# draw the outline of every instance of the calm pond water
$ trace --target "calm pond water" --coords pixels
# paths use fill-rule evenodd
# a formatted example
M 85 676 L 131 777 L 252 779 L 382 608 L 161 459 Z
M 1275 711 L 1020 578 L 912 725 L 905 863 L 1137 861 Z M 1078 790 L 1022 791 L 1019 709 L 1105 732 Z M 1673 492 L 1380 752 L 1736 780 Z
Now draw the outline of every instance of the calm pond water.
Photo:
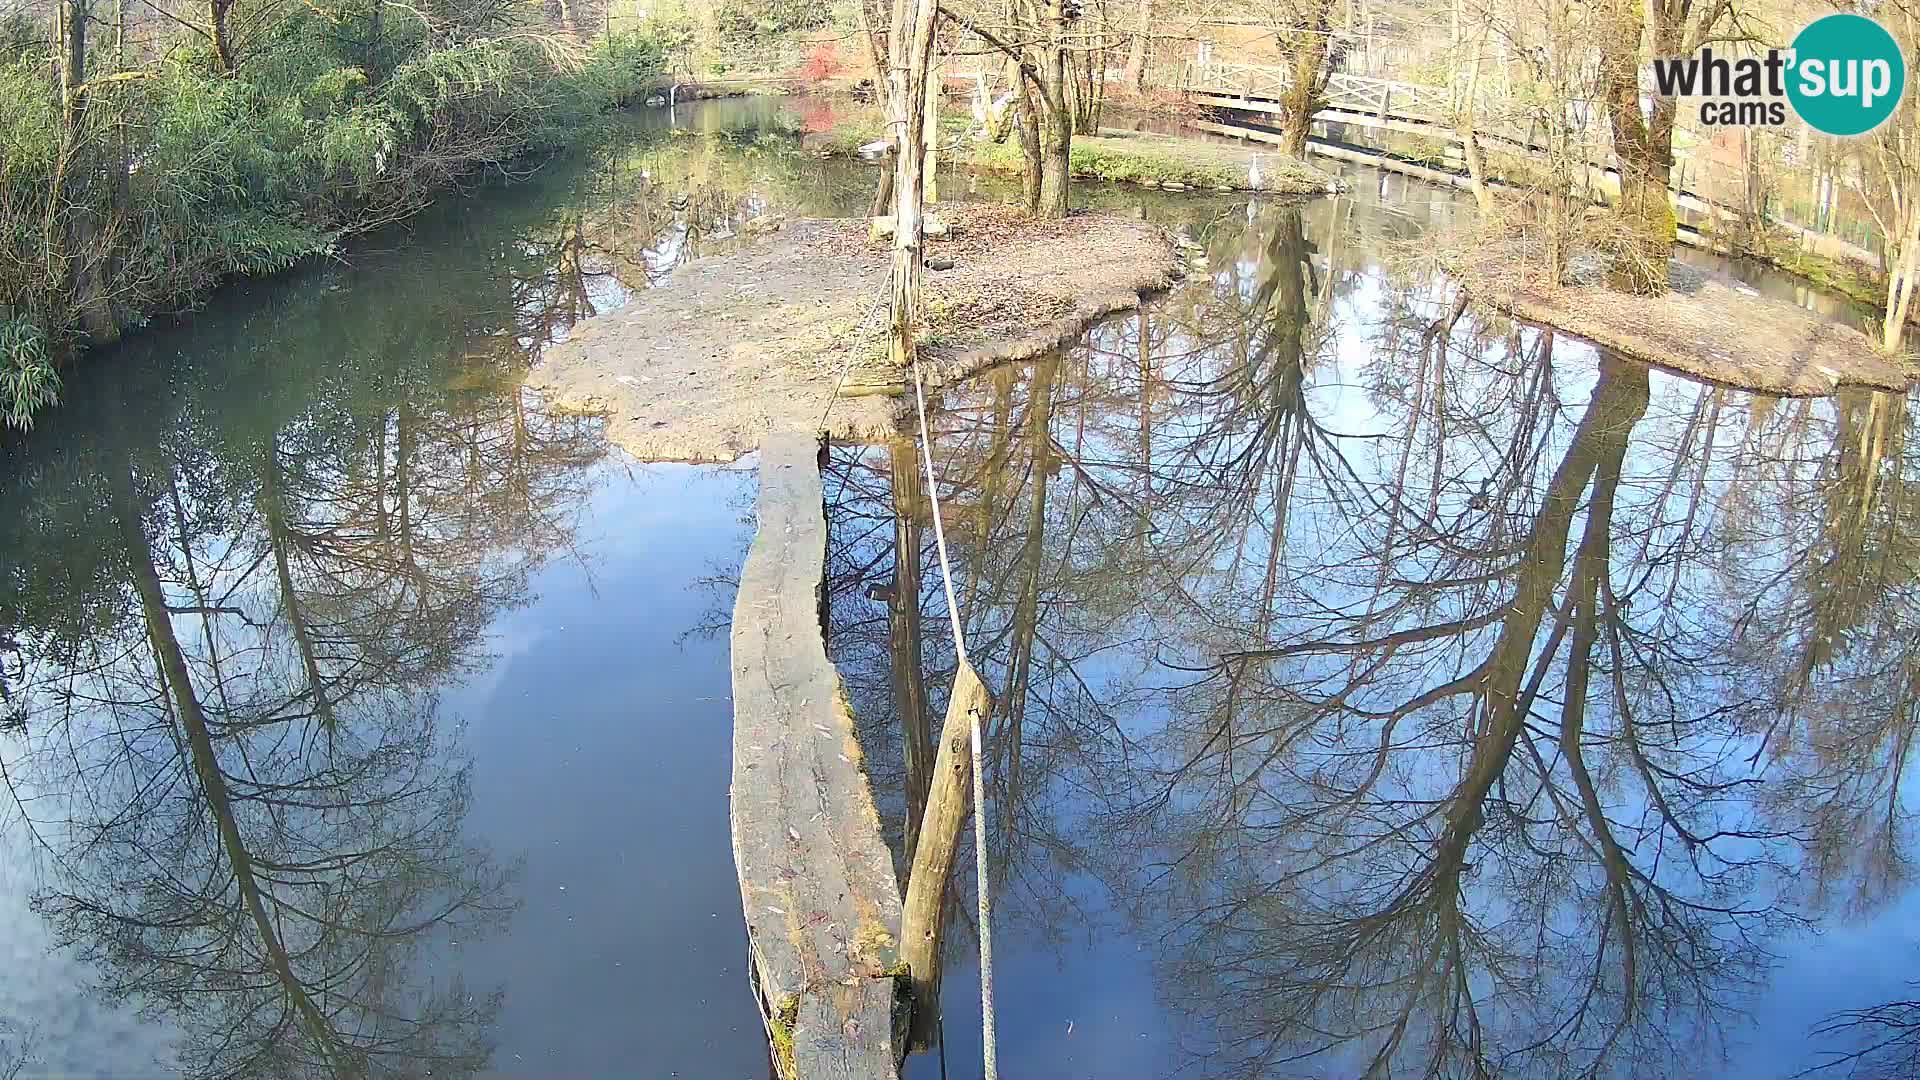
M 1073 349 L 951 389 L 937 405 L 935 453 L 972 659 L 1004 694 L 987 740 L 1001 1062 L 1021 1076 L 1788 1077 L 1858 1043 L 1810 1034 L 1831 1013 L 1909 999 L 1920 946 L 1920 895 L 1910 883 L 1915 804 L 1905 779 L 1919 731 L 1919 472 L 1907 400 L 1883 393 L 1788 401 L 1704 386 L 1602 355 L 1588 345 L 1460 307 L 1447 284 L 1391 270 L 1382 252 L 1455 204 L 1411 190 L 1385 204 L 1374 193 L 1225 215 L 1210 223 L 1203 271 L 1145 311 L 1108 320 Z M 953 662 L 922 484 L 907 440 L 889 448 L 840 448 L 830 476 L 830 639 L 848 684 L 895 838 L 919 774 L 902 731 L 937 724 Z M 946 1068 L 977 1076 L 979 1030 L 970 873 L 962 872 L 948 956 Z M 1915 1075 L 1883 1056 L 1881 1076 Z M 932 1055 L 909 1072 L 940 1075 Z
M 834 206 L 833 174 L 797 169 L 755 191 L 755 148 L 667 135 L 658 115 L 639 117 L 613 151 L 431 214 L 410 230 L 369 237 L 347 261 L 226 290 L 211 307 L 80 369 L 65 405 L 0 459 L 0 758 L 11 793 L 0 805 L 0 1074 L 97 1076 L 550 1075 L 765 1076 L 765 1042 L 744 969 L 745 940 L 726 817 L 731 717 L 725 633 L 732 583 L 752 530 L 751 470 L 636 465 L 605 446 L 598 422 L 555 415 L 516 388 L 518 373 L 576 320 L 647 286 L 675 261 L 717 246 L 771 194 L 794 206 Z M 740 116 L 711 108 L 694 119 L 718 125 Z
M 1838 1043 L 1805 1036 L 1830 1011 L 1902 998 L 1918 942 L 1907 875 L 1913 806 L 1900 782 L 1914 737 L 1909 411 L 1897 397 L 1781 402 L 1684 383 L 1455 305 L 1443 283 L 1389 267 L 1388 250 L 1464 209 L 1452 193 L 1356 171 L 1354 194 L 1304 205 L 1088 187 L 1081 198 L 1179 227 L 1208 249 L 1189 284 L 1061 354 L 950 389 L 938 403 L 936 448 L 972 646 L 1004 699 L 989 745 L 1003 1062 L 1009 1076 L 1276 1075 L 1481 1075 L 1788 1076 Z M 40 431 L 0 444 L 0 960 L 0 1075 L 241 1077 L 302 1074 L 766 1076 L 725 819 L 730 717 L 726 652 L 733 579 L 753 527 L 751 469 L 639 465 L 517 387 L 517 375 L 578 320 L 660 284 L 675 264 L 733 246 L 746 217 L 860 212 L 873 173 L 802 152 L 800 135 L 831 123 L 830 103 L 734 101 L 677 110 L 639 115 L 607 149 L 358 242 L 344 261 L 226 290 L 212 306 L 81 369 Z M 937 717 L 952 661 L 921 493 L 906 444 L 834 449 L 828 623 L 896 844 L 910 796 L 903 717 Z M 946 1072 L 979 1075 L 972 932 L 963 913 L 950 940 Z M 954 176 L 948 196 L 998 198 L 1002 181 Z

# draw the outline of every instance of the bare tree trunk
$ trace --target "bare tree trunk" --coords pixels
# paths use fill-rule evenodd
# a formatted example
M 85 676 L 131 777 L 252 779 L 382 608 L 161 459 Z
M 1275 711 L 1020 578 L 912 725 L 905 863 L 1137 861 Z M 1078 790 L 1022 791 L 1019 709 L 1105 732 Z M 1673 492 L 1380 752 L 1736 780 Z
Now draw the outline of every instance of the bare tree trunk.
M 884 93 L 887 83 L 886 51 L 882 45 L 882 34 L 873 24 L 872 18 L 867 9 L 868 0 L 856 0 L 855 7 L 857 26 L 866 48 L 866 53 L 871 65 L 876 93 Z
M 1067 64 L 1069 96 L 1073 130 L 1075 134 L 1097 134 L 1102 110 L 1105 82 L 1106 51 L 1103 36 L 1102 43 L 1069 58 Z
M 1044 110 L 1041 138 L 1041 176 L 1039 200 L 1036 216 L 1043 218 L 1062 218 L 1068 213 L 1070 192 L 1070 159 L 1073 122 L 1068 100 L 1066 33 L 1067 14 L 1064 0 L 1046 0 L 1045 15 L 1047 40 L 1039 70 L 1038 85 Z
M 228 16 L 234 0 L 209 0 L 209 32 L 220 72 L 228 75 L 235 71 L 235 64 L 228 26 Z
M 1097 135 L 1102 117 L 1106 84 L 1106 49 L 1103 45 L 1086 57 L 1084 92 L 1079 103 L 1080 111 L 1076 118 L 1076 130 L 1081 133 Z
M 1547 59 L 1548 81 L 1552 89 L 1547 117 L 1548 174 L 1546 246 L 1549 272 L 1554 286 L 1562 285 L 1569 254 L 1570 208 L 1573 171 L 1571 142 L 1567 112 L 1571 62 L 1570 19 L 1566 4 L 1551 6 L 1548 14 Z
M 1071 124 L 1063 114 L 1053 113 L 1043 127 L 1042 134 L 1040 186 L 1036 216 L 1043 218 L 1062 218 L 1068 214 L 1070 199 Z
M 1495 207 L 1493 196 L 1486 180 L 1483 160 L 1476 129 L 1476 103 L 1480 69 L 1480 61 L 1477 51 L 1480 45 L 1477 41 L 1474 46 L 1476 52 L 1469 62 L 1459 117 L 1459 133 L 1462 141 L 1463 153 L 1473 193 L 1479 210 L 1483 217 L 1493 214 Z
M 90 18 L 91 0 L 63 0 L 58 4 L 56 16 L 59 22 L 57 38 L 58 72 L 58 89 L 66 128 L 69 133 L 76 131 L 84 114 L 87 67 L 87 24 Z
M 387 0 L 370 0 L 368 44 L 366 62 L 369 79 L 376 84 L 384 82 L 387 76 L 386 63 L 384 10 Z
M 1304 158 L 1314 114 L 1318 110 L 1326 79 L 1330 37 L 1331 0 L 1312 0 L 1312 7 L 1305 11 L 1289 42 L 1292 50 L 1291 81 L 1283 96 L 1282 137 L 1285 151 L 1296 158 Z
M 1136 12 L 1136 27 L 1131 39 L 1128 59 L 1124 72 L 1126 87 L 1137 92 L 1144 85 L 1150 30 L 1153 19 L 1153 0 L 1138 0 Z
M 1462 105 L 1459 95 L 1460 89 L 1457 66 L 1463 40 L 1463 0 L 1450 0 L 1450 26 L 1449 53 L 1455 65 L 1448 81 L 1451 105 L 1457 113 Z
M 1031 89 L 1025 85 L 1024 81 L 1014 104 L 1016 115 L 1015 124 L 1019 134 L 1023 163 L 1022 180 L 1023 204 L 1029 214 L 1039 214 L 1042 179 L 1042 161 L 1040 127 Z
M 61 141 L 49 200 L 45 236 L 49 267 L 64 284 L 67 301 L 88 338 L 96 344 L 114 340 L 119 335 L 107 283 L 111 244 L 104 241 L 102 215 L 95 202 L 106 171 L 89 111 L 87 86 L 89 57 L 88 25 L 91 20 L 92 0 L 62 0 L 56 10 L 58 36 L 55 65 L 62 116 Z
M 1887 312 L 1883 326 L 1882 349 L 1889 353 L 1898 353 L 1902 347 L 1905 328 L 1915 293 L 1920 287 L 1920 246 L 1920 206 L 1910 194 L 1902 207 L 1905 222 L 1897 252 L 1891 252 L 1898 258 L 1889 260 Z
M 928 74 L 925 79 L 924 112 L 925 149 L 922 169 L 924 190 L 924 203 L 930 206 L 938 204 L 938 148 L 940 136 L 938 119 L 941 94 L 943 88 L 939 62 L 930 58 Z
M 1746 252 L 1757 255 L 1763 254 L 1766 246 L 1766 233 L 1765 218 L 1767 198 L 1767 183 L 1762 167 L 1761 145 L 1752 128 L 1741 128 L 1740 132 L 1743 164 L 1743 191 L 1740 245 Z
M 1677 229 L 1667 190 L 1671 176 L 1670 145 L 1662 146 L 1661 132 L 1641 113 L 1639 99 L 1639 58 L 1644 18 L 1639 0 L 1613 0 L 1613 24 L 1602 34 L 1599 67 L 1601 97 L 1608 116 L 1619 176 L 1620 193 L 1614 216 L 1626 235 L 1613 254 L 1610 276 L 1617 287 L 1640 295 L 1663 292 L 1668 286 L 1668 264 Z
M 934 0 L 896 0 L 890 39 L 889 118 L 899 131 L 895 160 L 895 221 L 891 284 L 889 352 L 894 365 L 904 370 L 914 358 L 914 324 L 917 319 L 924 244 L 922 211 L 924 196 L 925 111 L 924 100 L 937 12 Z

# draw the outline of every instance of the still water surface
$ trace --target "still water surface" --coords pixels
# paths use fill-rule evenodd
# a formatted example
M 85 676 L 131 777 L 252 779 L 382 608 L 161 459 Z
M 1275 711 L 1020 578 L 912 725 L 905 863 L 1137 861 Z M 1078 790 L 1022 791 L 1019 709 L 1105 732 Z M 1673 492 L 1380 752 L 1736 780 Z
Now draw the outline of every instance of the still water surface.
M 1920 904 L 1907 884 L 1913 806 L 1901 783 L 1915 734 L 1911 460 L 1906 402 L 1883 394 L 1781 402 L 1675 380 L 1472 310 L 1388 252 L 1463 210 L 1453 194 L 1355 171 L 1352 195 L 1300 205 L 1088 188 L 1084 200 L 1150 215 L 1207 248 L 1188 284 L 1060 354 L 951 389 L 938 404 L 936 447 L 972 646 L 1004 696 L 989 746 L 1004 1067 L 1014 1076 L 1789 1076 L 1843 1042 L 1805 1037 L 1831 1011 L 1908 997 Z M 516 387 L 517 374 L 574 323 L 737 241 L 746 217 L 860 212 L 873 174 L 801 151 L 830 105 L 730 101 L 665 116 L 647 113 L 607 149 L 365 241 L 346 262 L 234 288 L 185 323 L 149 332 L 76 376 L 68 404 L 0 460 L 0 756 L 11 792 L 0 815 L 0 1044 L 31 1075 L 766 1075 L 726 830 L 729 724 L 725 625 L 753 511 L 750 470 L 636 464 Z M 906 749 L 938 714 L 952 661 L 921 491 L 905 444 L 833 451 L 828 624 L 896 845 L 914 785 Z M 968 884 L 949 941 L 947 1072 L 978 1075 Z M 997 181 L 953 177 L 949 196 L 998 197 Z
M 517 388 L 517 374 L 568 327 L 726 236 L 715 163 L 744 171 L 752 157 L 665 134 L 645 116 L 613 151 L 431 215 L 409 232 L 370 237 L 347 262 L 237 287 L 180 325 L 158 328 L 79 372 L 65 405 L 0 460 L 0 688 L 4 688 L 4 876 L 0 876 L 0 1072 L 86 1076 L 549 1075 L 765 1076 L 764 1040 L 743 967 L 745 943 L 725 817 L 730 727 L 725 626 L 736 568 L 751 535 L 752 471 L 634 463 L 606 447 L 597 421 L 555 415 Z M 668 206 L 682 191 L 706 202 L 684 214 Z
M 1920 727 L 1920 556 L 1910 544 L 1920 503 L 1908 400 L 1884 393 L 1789 401 L 1705 386 L 1605 356 L 1586 344 L 1463 307 L 1447 283 L 1393 268 L 1389 242 L 1455 210 L 1451 197 L 1383 201 L 1370 193 L 1216 217 L 1193 279 L 1141 312 L 1109 320 L 1062 355 L 996 371 L 944 395 L 932 423 L 972 660 L 1004 694 L 988 739 L 1001 1059 L 1046 1076 L 1787 1077 L 1860 1045 L 1849 1033 L 1809 1036 L 1833 1012 L 1907 1000 L 1920 947 L 1920 898 L 1910 881 L 1915 803 L 1905 780 Z M 896 837 L 921 778 L 922 739 L 939 718 L 953 662 L 921 480 L 905 443 L 838 451 L 830 480 L 832 636 Z M 947 1062 L 979 1060 L 971 898 L 961 897 L 948 961 Z M 1864 1075 L 1914 1076 L 1912 1057 L 1889 1051 L 1862 1063 Z

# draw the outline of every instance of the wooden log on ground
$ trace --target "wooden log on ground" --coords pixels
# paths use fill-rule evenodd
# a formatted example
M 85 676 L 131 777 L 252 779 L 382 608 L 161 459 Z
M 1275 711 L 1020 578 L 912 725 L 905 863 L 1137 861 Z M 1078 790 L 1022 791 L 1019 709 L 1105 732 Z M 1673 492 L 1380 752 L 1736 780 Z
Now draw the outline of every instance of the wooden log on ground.
M 732 622 L 734 725 L 731 825 L 753 971 L 781 1080 L 892 1080 L 904 1049 L 904 994 L 896 956 L 902 904 L 891 855 L 884 842 L 849 708 L 825 651 L 820 606 L 826 539 L 817 439 L 811 434 L 775 432 L 761 446 L 757 532 L 743 569 Z

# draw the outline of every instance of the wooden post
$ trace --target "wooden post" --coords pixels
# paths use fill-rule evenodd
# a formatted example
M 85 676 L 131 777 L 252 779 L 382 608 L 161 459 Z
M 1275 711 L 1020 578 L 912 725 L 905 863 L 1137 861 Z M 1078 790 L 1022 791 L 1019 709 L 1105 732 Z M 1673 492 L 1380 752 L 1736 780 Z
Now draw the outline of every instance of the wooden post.
M 914 1004 L 910 1045 L 917 1050 L 932 1045 L 938 1033 L 941 947 L 947 891 L 960 838 L 972 808 L 971 727 L 976 720 L 984 729 L 991 712 L 991 696 L 973 668 L 962 660 L 956 674 L 936 754 L 934 770 L 913 856 L 903 909 L 900 958 L 907 963 Z
M 896 131 L 894 243 L 891 276 L 889 355 L 894 366 L 904 369 L 914 360 L 914 332 L 922 267 L 925 129 L 924 95 L 937 13 L 935 0 L 896 0 L 890 41 L 889 118 Z
M 938 64 L 930 56 L 925 80 L 926 86 L 924 107 L 923 136 L 925 147 L 923 163 L 923 201 L 928 206 L 935 205 L 939 202 L 937 172 L 939 133 L 938 121 L 942 79 Z

